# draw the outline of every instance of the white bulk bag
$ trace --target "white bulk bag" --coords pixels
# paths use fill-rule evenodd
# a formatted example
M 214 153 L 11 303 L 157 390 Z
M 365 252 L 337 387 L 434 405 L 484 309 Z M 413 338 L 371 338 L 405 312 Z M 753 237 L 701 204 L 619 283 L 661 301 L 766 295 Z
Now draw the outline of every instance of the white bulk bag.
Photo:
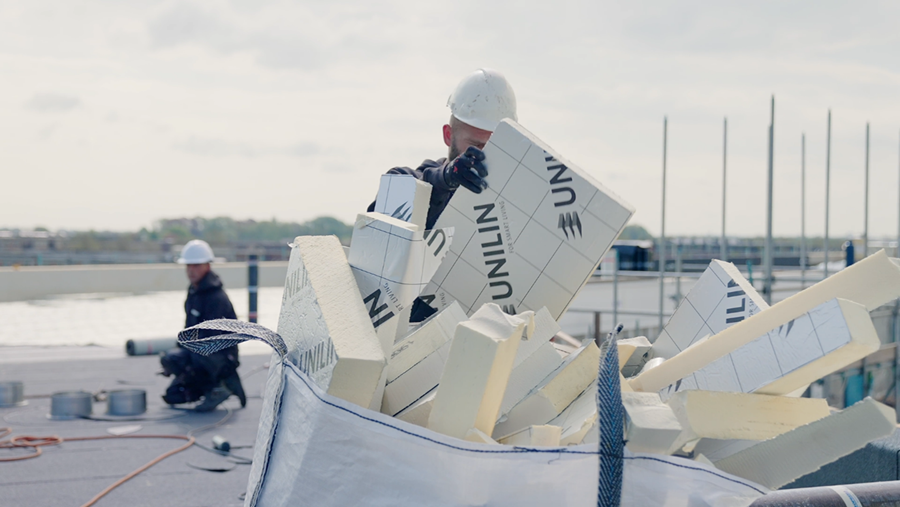
M 472 443 L 452 438 L 330 396 L 312 382 L 289 358 L 293 355 L 278 335 L 258 325 L 232 321 L 209 321 L 182 332 L 178 339 L 186 348 L 208 354 L 248 339 L 260 339 L 275 347 L 268 378 L 244 507 L 299 506 L 334 507 L 363 506 L 373 507 L 424 506 L 584 506 L 605 505 L 598 500 L 600 457 L 597 444 L 552 448 L 529 448 Z M 621 506 L 746 506 L 766 492 L 764 487 L 690 460 L 649 454 L 633 454 L 625 450 L 621 489 Z M 201 329 L 231 332 L 211 338 L 200 338 Z

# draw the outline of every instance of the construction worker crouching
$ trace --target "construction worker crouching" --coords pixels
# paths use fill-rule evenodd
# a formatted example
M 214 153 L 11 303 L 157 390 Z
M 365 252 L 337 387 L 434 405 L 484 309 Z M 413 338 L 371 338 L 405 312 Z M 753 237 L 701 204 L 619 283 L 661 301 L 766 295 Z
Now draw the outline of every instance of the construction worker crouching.
M 237 345 L 230 347 L 207 356 L 200 355 L 180 347 L 168 351 L 161 359 L 164 376 L 176 375 L 163 397 L 166 403 L 173 405 L 204 400 L 194 409 L 202 412 L 211 411 L 233 394 L 238 397 L 243 408 L 247 403 L 241 382 L 236 370 L 239 365 Z M 192 240 L 185 245 L 177 262 L 186 265 L 186 273 L 190 283 L 185 304 L 186 319 L 185 328 L 190 327 L 208 320 L 221 319 L 237 319 L 236 314 L 219 278 L 211 269 L 210 263 L 214 261 L 213 250 L 204 240 Z M 212 335 L 217 333 L 207 332 Z

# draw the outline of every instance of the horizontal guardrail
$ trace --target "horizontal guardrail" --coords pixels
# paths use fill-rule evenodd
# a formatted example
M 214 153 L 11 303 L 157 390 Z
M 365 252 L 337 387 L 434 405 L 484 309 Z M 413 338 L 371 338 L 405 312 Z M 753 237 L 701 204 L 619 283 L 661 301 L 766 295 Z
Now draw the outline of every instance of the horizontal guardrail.
M 135 264 L 131 265 L 99 265 L 8 267 L 0 267 L 0 302 L 25 301 L 60 295 L 90 293 L 136 293 L 185 290 L 189 285 L 183 264 Z M 226 288 L 233 289 L 247 288 L 248 278 L 248 264 L 243 262 L 213 263 L 213 270 L 218 274 Z M 259 287 L 283 287 L 286 275 L 288 262 L 284 261 L 259 262 Z

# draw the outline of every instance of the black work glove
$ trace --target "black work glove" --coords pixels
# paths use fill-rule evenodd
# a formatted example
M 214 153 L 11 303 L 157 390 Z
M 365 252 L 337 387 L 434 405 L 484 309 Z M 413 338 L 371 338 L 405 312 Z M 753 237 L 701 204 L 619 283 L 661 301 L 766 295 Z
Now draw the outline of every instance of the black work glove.
M 457 189 L 460 185 L 477 194 L 489 186 L 484 179 L 488 173 L 487 169 L 483 162 L 485 158 L 483 151 L 470 145 L 464 153 L 448 164 L 444 171 L 444 179 L 450 188 Z

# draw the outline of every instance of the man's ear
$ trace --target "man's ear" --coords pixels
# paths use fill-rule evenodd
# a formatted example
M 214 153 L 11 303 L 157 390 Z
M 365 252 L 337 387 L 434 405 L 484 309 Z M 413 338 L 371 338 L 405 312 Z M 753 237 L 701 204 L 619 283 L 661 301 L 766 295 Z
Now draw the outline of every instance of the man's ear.
M 446 146 L 449 147 L 451 146 L 452 138 L 452 127 L 448 124 L 443 125 L 443 139 Z

